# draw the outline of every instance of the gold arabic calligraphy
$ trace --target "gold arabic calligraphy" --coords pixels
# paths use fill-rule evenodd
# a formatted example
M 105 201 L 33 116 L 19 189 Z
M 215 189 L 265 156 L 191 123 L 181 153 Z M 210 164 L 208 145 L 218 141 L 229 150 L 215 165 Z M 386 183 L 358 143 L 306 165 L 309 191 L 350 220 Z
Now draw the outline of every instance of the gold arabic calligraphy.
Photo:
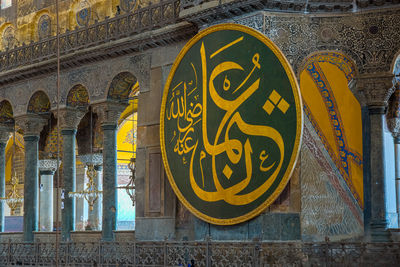
M 172 90 L 172 96 L 169 101 L 169 108 L 166 113 L 168 121 L 175 120 L 177 126 L 170 143 L 175 142 L 174 152 L 181 156 L 189 153 L 190 161 L 189 171 L 190 177 L 190 185 L 197 196 L 203 201 L 212 202 L 222 200 L 232 205 L 245 205 L 254 201 L 264 194 L 271 186 L 280 172 L 284 157 L 284 142 L 280 133 L 270 126 L 249 124 L 244 121 L 238 109 L 243 103 L 260 88 L 260 77 L 251 83 L 246 89 L 241 88 L 247 84 L 255 70 L 261 68 L 259 54 L 255 53 L 251 59 L 253 66 L 242 82 L 235 88 L 230 89 L 231 83 L 226 74 L 221 87 L 225 91 L 231 90 L 233 95 L 241 89 L 242 93 L 233 100 L 227 100 L 220 96 L 215 87 L 214 80 L 219 76 L 233 70 L 246 71 L 240 64 L 230 61 L 225 61 L 217 65 L 212 71 L 208 80 L 206 49 L 203 41 L 200 48 L 201 66 L 201 84 L 202 88 L 198 88 L 198 75 L 192 62 L 191 65 L 196 79 L 190 82 L 180 81 Z M 235 124 L 244 135 L 251 136 L 257 136 L 269 138 L 276 144 L 279 150 L 279 159 L 268 166 L 264 165 L 269 156 L 267 150 L 262 150 L 257 157 L 252 157 L 253 151 L 249 137 L 243 144 L 239 139 L 230 139 L 229 132 L 231 128 Z M 244 155 L 246 175 L 241 181 L 232 186 L 225 188 L 221 185 L 216 166 L 216 156 L 226 153 L 231 164 L 238 164 Z M 208 94 L 217 107 L 225 111 L 224 115 L 218 127 L 214 140 L 209 140 L 207 128 L 207 100 Z M 253 164 L 256 160 L 260 171 L 265 173 L 276 166 L 275 171 L 258 187 L 249 193 L 239 194 L 249 185 L 253 175 Z M 216 191 L 208 191 L 204 189 L 205 181 L 203 165 L 203 159 L 211 157 L 212 166 L 211 171 Z M 195 156 L 198 150 L 200 151 L 199 163 L 202 185 L 198 184 L 194 174 Z M 187 103 L 187 97 L 197 90 L 202 90 L 202 98 L 201 103 Z M 201 121 L 203 150 L 199 147 L 199 140 L 194 139 L 195 125 Z M 240 42 L 245 38 L 240 37 L 211 54 L 210 59 L 228 48 Z M 224 142 L 218 142 L 222 136 Z M 231 172 L 229 167 L 227 173 Z M 183 162 L 186 164 L 186 157 Z

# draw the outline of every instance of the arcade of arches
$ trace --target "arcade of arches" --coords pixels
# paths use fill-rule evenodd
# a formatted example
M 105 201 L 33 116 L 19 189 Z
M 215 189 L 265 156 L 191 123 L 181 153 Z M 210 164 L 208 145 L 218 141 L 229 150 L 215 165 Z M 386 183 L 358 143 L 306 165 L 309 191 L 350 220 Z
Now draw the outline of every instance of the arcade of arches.
M 316 6 L 318 1 L 296 8 L 296 4 L 274 6 L 260 1 L 197 1 L 216 4 L 196 6 L 196 1 L 165 0 L 152 4 L 148 1 L 71 1 L 60 10 L 62 49 L 59 93 L 56 84 L 54 38 L 55 7 L 46 0 L 34 5 L 27 0 L 17 8 L 8 1 L 2 1 L 0 72 L 0 197 L 6 197 L 12 190 L 22 197 L 11 210 L 4 200 L 0 208 L 0 232 L 0 239 L 32 241 L 39 238 L 52 238 L 55 229 L 61 229 L 62 240 L 92 239 L 113 240 L 117 238 L 148 240 L 203 240 L 209 237 L 215 240 L 300 240 L 305 241 L 348 240 L 388 241 L 398 239 L 400 201 L 400 137 L 400 90 L 399 85 L 400 63 L 400 4 L 387 1 L 384 6 L 367 4 L 376 1 L 359 1 L 350 9 L 350 1 L 340 1 L 329 11 L 327 5 Z M 273 204 L 253 220 L 232 226 L 218 226 L 204 222 L 193 215 L 177 200 L 164 171 L 160 147 L 160 112 L 163 89 L 172 65 L 179 52 L 198 31 L 214 24 L 223 22 L 238 23 L 254 28 L 267 36 L 282 50 L 296 74 L 303 102 L 304 120 L 302 141 L 298 160 L 289 183 Z M 133 174 L 128 165 L 133 158 L 136 165 L 134 203 L 126 188 Z M 101 193 L 93 203 L 86 201 L 81 192 L 87 188 L 90 180 L 95 184 L 90 188 Z M 222 16 L 213 16 L 214 12 L 220 12 Z

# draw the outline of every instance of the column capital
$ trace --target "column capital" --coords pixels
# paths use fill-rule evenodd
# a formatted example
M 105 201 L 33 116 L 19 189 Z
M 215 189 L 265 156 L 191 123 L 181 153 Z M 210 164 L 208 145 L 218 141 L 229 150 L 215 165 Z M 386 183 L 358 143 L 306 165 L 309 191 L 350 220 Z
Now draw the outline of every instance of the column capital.
M 94 112 L 98 115 L 99 120 L 102 126 L 109 125 L 117 125 L 118 123 L 119 118 L 121 114 L 126 108 L 129 104 L 128 103 L 114 102 L 110 101 L 106 101 L 95 105 L 93 107 Z
M 18 126 L 23 130 L 24 134 L 24 136 L 31 136 L 29 135 L 39 136 L 43 128 L 47 123 L 47 119 L 46 119 L 39 115 L 35 114 L 24 114 L 26 115 L 19 116 L 15 118 L 15 121 Z
M 57 111 L 53 111 L 55 117 L 59 120 L 60 124 L 60 129 L 63 130 L 76 130 L 81 120 L 84 116 L 86 113 L 86 111 L 70 107 L 66 107 L 64 108 L 59 110 L 59 114 L 57 114 Z
M 13 126 L 13 125 L 8 124 L 0 123 L 0 143 L 7 143 L 8 139 L 9 141 L 10 134 L 14 131 Z
M 103 161 L 103 155 L 99 153 L 92 153 L 94 154 L 89 154 L 79 155 L 79 158 L 82 163 L 86 165 L 89 164 L 93 164 L 94 166 L 101 165 L 102 165 Z
M 57 160 L 53 159 L 46 159 L 42 160 L 39 160 L 39 171 L 51 171 L 55 172 L 59 166 L 58 167 L 57 164 Z M 59 161 L 59 165 L 61 164 L 61 161 Z
M 362 106 L 375 107 L 387 107 L 389 98 L 394 90 L 395 79 L 393 73 L 376 73 L 372 74 L 361 74 L 357 76 L 354 80 L 349 83 L 349 87 L 359 101 Z

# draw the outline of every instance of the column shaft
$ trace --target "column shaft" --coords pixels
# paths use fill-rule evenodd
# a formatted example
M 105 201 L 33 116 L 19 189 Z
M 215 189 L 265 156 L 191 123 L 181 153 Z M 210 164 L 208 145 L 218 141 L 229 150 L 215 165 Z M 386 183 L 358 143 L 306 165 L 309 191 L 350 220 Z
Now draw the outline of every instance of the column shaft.
M 99 197 L 96 201 L 93 206 L 93 210 L 89 209 L 88 213 L 88 217 L 89 225 L 91 226 L 91 230 L 99 230 L 100 220 L 101 216 L 100 215 L 100 204 L 103 198 Z M 96 167 L 95 165 L 95 169 L 97 173 L 96 178 L 95 176 L 94 181 L 97 186 L 97 190 L 101 190 L 101 175 L 102 167 L 97 165 Z
M 45 171 L 40 171 L 41 181 L 42 188 L 40 194 L 40 231 L 46 231 L 50 232 L 53 231 L 53 179 L 54 171 L 47 170 Z
M 24 136 L 25 148 L 25 170 L 24 193 L 24 218 L 23 225 L 24 237 L 24 241 L 34 241 L 34 231 L 37 231 L 38 227 L 38 146 L 39 136 Z
M 76 231 L 84 231 L 85 229 L 85 218 L 84 213 L 85 205 L 87 201 L 83 198 L 78 198 L 76 199 L 75 200 L 75 206 L 76 218 L 75 227 Z M 83 174 L 81 169 L 77 167 L 76 182 L 76 191 L 83 191 L 85 187 L 86 183 L 86 168 L 82 166 L 83 170 Z
M 390 239 L 389 233 L 385 231 L 387 226 L 385 196 L 385 158 L 384 135 L 383 128 L 384 130 L 384 115 L 385 111 L 384 107 L 369 107 L 370 119 L 370 158 L 371 196 L 371 237 L 372 241 L 389 241 Z
M 76 176 L 75 141 L 76 130 L 62 130 L 61 133 L 63 137 L 63 171 L 64 193 L 64 199 L 62 200 L 64 203 L 64 207 L 62 210 L 62 240 L 67 241 L 71 240 L 71 231 L 74 231 L 75 227 L 75 199 L 68 195 L 69 192 L 75 191 Z
M 5 153 L 6 143 L 0 142 L 0 197 L 5 197 Z M 0 232 L 4 232 L 4 203 L 2 202 L 0 202 Z
M 117 194 L 116 190 L 117 184 L 117 154 L 116 133 L 117 125 L 102 125 L 103 133 L 103 200 L 103 207 L 102 230 L 102 236 L 103 240 L 113 240 L 113 231 L 116 230 L 117 210 Z
M 395 150 L 395 181 L 396 203 L 397 223 L 397 227 L 400 228 L 400 138 L 394 138 Z

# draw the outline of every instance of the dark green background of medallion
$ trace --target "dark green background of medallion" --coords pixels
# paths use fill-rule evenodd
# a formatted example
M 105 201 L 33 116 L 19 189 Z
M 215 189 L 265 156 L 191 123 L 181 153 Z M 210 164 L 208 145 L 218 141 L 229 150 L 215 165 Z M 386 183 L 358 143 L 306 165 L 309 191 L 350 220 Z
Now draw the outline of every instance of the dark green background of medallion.
M 187 202 L 200 212 L 210 217 L 220 219 L 227 219 L 236 218 L 247 214 L 264 203 L 278 187 L 289 165 L 293 153 L 297 132 L 297 113 L 295 100 L 292 87 L 285 70 L 273 52 L 262 42 L 253 36 L 243 32 L 231 30 L 222 30 L 208 34 L 196 42 L 187 52 L 177 67 L 168 89 L 165 112 L 169 112 L 172 89 L 182 81 L 188 82 L 195 79 L 191 63 L 196 67 L 198 80 L 198 89 L 187 98 L 188 107 L 190 102 L 197 103 L 202 101 L 202 84 L 200 48 L 203 41 L 206 49 L 208 82 L 212 70 L 219 64 L 225 61 L 232 61 L 241 65 L 245 71 L 229 71 L 220 75 L 214 81 L 217 92 L 226 99 L 232 100 L 238 96 L 256 80 L 261 77 L 259 89 L 237 109 L 246 123 L 257 125 L 266 125 L 274 128 L 280 132 L 285 144 L 285 155 L 280 173 L 271 187 L 257 200 L 247 205 L 241 206 L 231 205 L 223 201 L 213 202 L 206 202 L 199 199 L 190 187 L 189 168 L 191 152 L 185 155 L 187 163 L 183 164 L 182 156 L 174 152 L 175 140 L 170 142 L 177 127 L 175 119 L 168 120 L 165 114 L 164 119 L 164 138 L 167 161 L 177 187 Z M 248 188 L 238 194 L 250 192 L 262 184 L 274 172 L 278 162 L 269 172 L 263 173 L 258 170 L 258 157 L 261 150 L 267 150 L 269 157 L 265 165 L 269 165 L 279 158 L 279 150 L 276 144 L 270 139 L 263 137 L 246 136 L 238 130 L 238 126 L 233 126 L 230 131 L 230 139 L 240 139 L 243 145 L 248 137 L 253 151 L 253 176 Z M 244 161 L 244 149 L 243 149 L 241 161 L 236 165 L 231 164 L 226 154 L 222 153 L 216 157 L 216 164 L 222 186 L 228 187 L 242 180 L 246 173 Z M 207 108 L 207 117 L 208 135 L 210 143 L 214 140 L 217 129 L 225 112 L 216 106 L 208 93 Z M 269 116 L 262 108 L 274 88 L 291 106 L 284 115 L 277 107 Z M 205 182 L 205 189 L 209 191 L 215 191 L 211 170 L 211 156 L 202 160 Z M 252 59 L 255 53 L 259 53 L 261 69 L 256 69 L 251 77 L 242 88 L 234 94 L 230 92 L 239 85 L 254 65 Z M 195 133 L 190 135 L 195 140 L 199 140 L 198 148 L 195 155 L 194 161 L 199 162 L 199 148 L 203 148 L 201 122 L 195 125 Z M 210 55 L 225 45 L 235 40 L 244 35 L 244 40 L 218 54 L 210 60 Z M 232 177 L 228 180 L 221 172 L 227 163 L 233 171 Z M 231 90 L 226 91 L 222 90 L 222 84 L 226 73 L 231 83 Z M 202 184 L 199 164 L 194 164 L 194 171 L 197 183 Z M 223 141 L 224 131 L 218 143 Z M 196 92 L 199 96 L 198 101 L 195 100 Z M 187 91 L 191 91 L 194 87 L 190 87 Z M 180 124 L 185 127 L 185 122 Z

